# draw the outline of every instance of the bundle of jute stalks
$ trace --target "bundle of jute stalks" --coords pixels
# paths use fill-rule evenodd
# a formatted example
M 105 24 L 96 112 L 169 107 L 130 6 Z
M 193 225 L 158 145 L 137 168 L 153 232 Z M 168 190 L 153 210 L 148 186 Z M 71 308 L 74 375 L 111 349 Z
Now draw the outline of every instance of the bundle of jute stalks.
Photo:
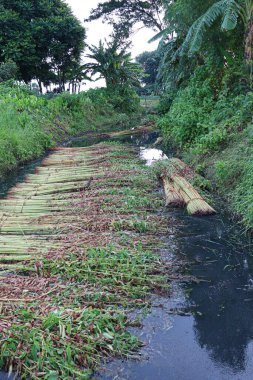
M 184 162 L 175 158 L 173 158 L 166 161 L 166 170 L 160 176 L 163 182 L 165 192 L 166 200 L 166 206 L 175 206 L 182 207 L 186 206 L 187 212 L 191 215 L 211 215 L 217 212 L 208 204 L 194 187 L 190 183 L 186 178 L 193 178 L 194 174 L 193 170 L 188 167 Z

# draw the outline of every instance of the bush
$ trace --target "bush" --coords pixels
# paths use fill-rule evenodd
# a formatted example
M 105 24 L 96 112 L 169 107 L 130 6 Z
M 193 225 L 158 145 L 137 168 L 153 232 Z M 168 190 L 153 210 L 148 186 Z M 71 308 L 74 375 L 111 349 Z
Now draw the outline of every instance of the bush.
M 158 113 L 163 115 L 167 113 L 170 109 L 173 102 L 173 99 L 170 94 L 164 94 L 160 97 L 160 101 L 158 107 Z
M 161 128 L 166 140 L 171 139 L 181 147 L 187 147 L 194 150 L 195 154 L 206 154 L 223 147 L 223 143 L 227 141 L 228 135 L 230 138 L 239 131 L 243 130 L 247 125 L 253 121 L 252 113 L 253 105 L 253 92 L 248 92 L 239 95 L 236 86 L 234 92 L 229 91 L 231 76 L 227 72 L 220 84 L 215 77 L 215 73 L 211 72 L 208 64 L 196 68 L 194 75 L 191 78 L 187 87 L 179 91 L 171 105 L 167 104 L 170 108 L 168 113 L 161 120 L 158 125 Z M 161 108 L 165 107 L 166 95 L 160 105 Z
M 177 96 L 173 102 L 162 126 L 163 133 L 165 133 L 166 137 L 170 137 L 181 147 L 187 144 L 191 144 L 196 138 L 208 132 L 208 126 L 205 124 L 214 106 L 214 96 L 211 81 L 208 76 L 209 69 L 205 67 L 199 67 L 195 72 L 194 76 L 192 77 L 188 86 L 184 89 L 179 91 Z
M 114 86 L 114 87 L 106 89 L 106 92 L 107 96 L 110 100 L 110 102 L 115 110 L 119 112 L 130 113 L 134 113 L 139 112 L 141 111 L 140 104 L 140 99 L 136 92 L 130 87 L 128 86 Z

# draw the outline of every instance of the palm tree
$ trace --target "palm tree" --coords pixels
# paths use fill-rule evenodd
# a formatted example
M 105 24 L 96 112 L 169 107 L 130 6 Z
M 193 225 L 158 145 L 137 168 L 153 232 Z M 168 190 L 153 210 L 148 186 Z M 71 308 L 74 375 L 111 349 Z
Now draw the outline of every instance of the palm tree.
M 87 71 L 84 65 L 81 64 L 77 62 L 73 62 L 71 67 L 66 74 L 66 79 L 69 84 L 69 90 L 70 90 L 72 86 L 72 93 L 80 92 L 82 81 L 86 80 L 90 81 L 91 80 L 89 76 L 87 75 Z
M 252 67 L 253 52 L 252 48 L 253 40 L 253 0 L 221 0 L 214 3 L 200 18 L 195 21 L 189 30 L 185 40 L 182 46 L 181 51 L 188 49 L 190 53 L 196 53 L 201 47 L 204 35 L 207 29 L 212 26 L 217 19 L 222 18 L 221 29 L 227 31 L 234 30 L 238 25 L 240 19 L 243 23 L 245 31 L 244 49 L 245 53 L 245 59 L 248 66 Z
M 92 60 L 84 65 L 85 69 L 89 72 L 91 76 L 100 75 L 97 79 L 104 78 L 106 82 L 106 87 L 112 87 L 116 85 L 126 84 L 134 85 L 138 85 L 141 71 L 140 66 L 132 61 L 131 54 L 126 52 L 129 45 L 127 44 L 120 49 L 117 42 L 113 41 L 105 46 L 100 39 L 99 45 L 95 46 L 93 45 L 89 47 L 91 54 L 88 54 L 86 57 Z

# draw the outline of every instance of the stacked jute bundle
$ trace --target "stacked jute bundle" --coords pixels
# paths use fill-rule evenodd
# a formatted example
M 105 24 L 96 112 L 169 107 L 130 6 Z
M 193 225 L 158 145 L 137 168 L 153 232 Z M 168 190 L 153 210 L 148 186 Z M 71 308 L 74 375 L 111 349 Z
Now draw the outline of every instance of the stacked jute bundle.
M 173 177 L 173 181 L 175 190 L 179 192 L 183 199 L 185 204 L 186 204 L 187 210 L 190 215 L 210 215 L 215 214 L 215 210 L 209 205 L 197 191 L 186 179 L 178 175 L 174 175 Z
M 186 178 L 190 178 L 194 177 L 194 172 L 183 161 L 173 158 L 166 161 L 166 173 L 164 173 L 160 176 L 163 182 L 165 192 L 166 200 L 166 206 L 176 206 L 181 207 L 186 206 L 187 212 L 191 215 L 211 215 L 217 212 L 208 204 L 194 187 L 190 183 Z
M 100 151 L 105 149 L 99 146 L 93 148 L 60 148 L 54 149 L 52 154 L 43 160 L 42 164 L 36 169 L 35 173 L 27 175 L 22 183 L 17 183 L 8 193 L 5 199 L 0 199 L 0 275 L 22 271 L 36 271 L 35 263 L 52 250 L 66 247 L 65 236 L 70 226 L 80 228 L 84 224 L 83 220 L 79 215 L 79 209 L 75 210 L 72 206 L 73 199 L 78 198 L 78 194 L 89 188 L 94 175 L 97 179 L 104 174 L 97 163 L 101 159 Z
M 170 206 L 179 207 L 184 205 L 185 203 L 183 198 L 179 191 L 176 190 L 174 186 L 172 181 L 168 177 L 164 176 L 166 177 L 162 177 L 165 192 L 166 202 L 166 206 Z

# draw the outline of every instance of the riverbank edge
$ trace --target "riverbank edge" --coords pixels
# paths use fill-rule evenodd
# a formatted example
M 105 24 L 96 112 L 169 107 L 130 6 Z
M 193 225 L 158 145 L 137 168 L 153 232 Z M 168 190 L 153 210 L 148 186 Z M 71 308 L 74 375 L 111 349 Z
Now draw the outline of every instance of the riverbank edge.
M 172 140 L 167 140 L 160 129 L 161 136 L 163 136 L 163 150 L 168 152 L 168 146 L 172 146 L 176 157 L 180 158 L 188 165 L 194 169 L 194 171 L 205 179 L 204 183 L 195 184 L 199 191 L 204 191 L 204 194 L 208 197 L 211 204 L 215 205 L 215 199 L 220 198 L 224 207 L 226 214 L 230 220 L 237 224 L 243 233 L 252 235 L 253 229 L 253 223 L 248 218 L 246 214 L 247 210 L 245 204 L 250 202 L 251 195 L 243 192 L 242 176 L 246 177 L 250 175 L 250 167 L 245 166 L 250 159 L 250 153 L 247 160 L 247 154 L 250 144 L 245 139 L 245 135 L 244 131 L 240 132 L 238 141 L 234 139 L 222 145 L 217 149 L 212 151 L 207 154 L 200 154 L 192 153 L 191 147 L 180 147 Z M 244 208 L 241 206 L 244 200 Z

